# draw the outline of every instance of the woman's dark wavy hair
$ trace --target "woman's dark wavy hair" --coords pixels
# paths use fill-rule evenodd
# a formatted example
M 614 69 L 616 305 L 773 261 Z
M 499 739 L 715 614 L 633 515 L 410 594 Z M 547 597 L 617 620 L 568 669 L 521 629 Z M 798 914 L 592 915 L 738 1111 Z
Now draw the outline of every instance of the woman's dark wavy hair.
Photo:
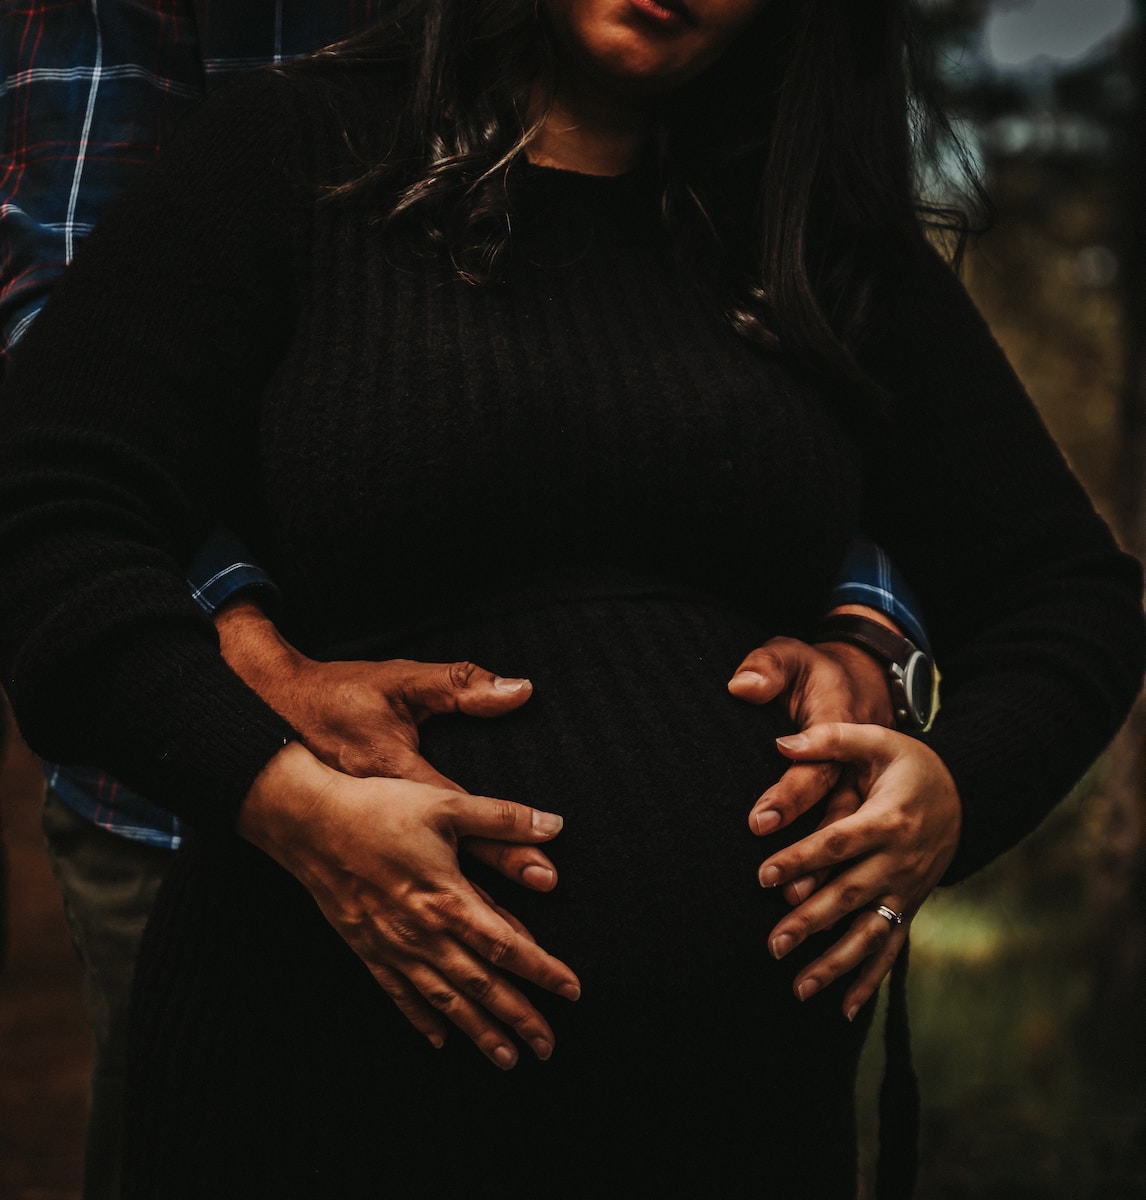
M 715 67 L 658 105 L 653 142 L 661 184 L 663 220 L 706 268 L 716 267 L 724 287 L 730 324 L 748 341 L 796 360 L 831 380 L 874 392 L 855 357 L 880 270 L 929 225 L 951 235 L 958 259 L 970 224 L 960 211 L 923 204 L 915 191 L 920 151 L 958 144 L 942 112 L 929 95 L 911 20 L 913 0 L 771 0 Z M 510 165 L 523 153 L 541 125 L 536 96 L 560 77 L 561 62 L 539 0 L 408 0 L 394 5 L 380 26 L 309 59 L 315 69 L 387 63 L 395 67 L 402 96 L 389 154 L 337 189 L 335 194 L 375 194 L 385 188 L 388 227 L 409 230 L 449 256 L 460 276 L 479 285 L 497 280 L 511 245 Z M 970 199 L 983 199 L 972 179 Z

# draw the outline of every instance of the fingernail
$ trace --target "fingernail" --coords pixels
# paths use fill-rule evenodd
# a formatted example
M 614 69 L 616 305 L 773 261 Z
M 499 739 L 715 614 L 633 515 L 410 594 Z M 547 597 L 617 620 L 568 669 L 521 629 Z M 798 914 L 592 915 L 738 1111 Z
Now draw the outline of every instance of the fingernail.
M 747 687 L 755 687 L 766 684 L 766 681 L 763 676 L 756 672 L 748 671 L 738 672 L 730 681 L 729 686 L 736 685 Z
M 815 887 L 815 880 L 813 876 L 804 876 L 792 882 L 790 886 L 798 902 L 802 902 L 811 894 Z
M 860 1009 L 861 1005 L 854 1005 L 848 1009 L 845 1014 L 846 1018 L 849 1022 L 853 1022 Z
M 764 810 L 756 814 L 755 820 L 757 833 L 761 835 L 767 834 L 778 828 L 782 821 L 781 814 L 775 810 Z
M 805 734 L 801 733 L 781 737 L 776 739 L 776 744 L 790 750 L 802 750 L 808 747 L 810 741 Z
M 511 1047 L 503 1045 L 497 1048 L 493 1053 L 492 1057 L 497 1066 L 504 1070 L 512 1069 L 517 1063 L 517 1054 Z
M 532 821 L 533 830 L 538 834 L 549 835 L 557 833 L 563 827 L 563 818 L 555 814 L 533 810 Z
M 435 1049 L 439 1050 L 443 1048 L 446 1040 L 440 1035 L 435 1034 L 431 1034 L 426 1036 L 430 1043 Z
M 781 959 L 792 949 L 795 943 L 794 939 L 791 934 L 783 933 L 775 937 L 770 944 L 770 951 L 775 959 Z
M 804 981 L 797 987 L 797 996 L 801 1001 L 805 1001 L 820 990 L 820 982 L 813 978 Z
M 581 995 L 581 986 L 574 984 L 567 984 L 560 988 L 558 994 L 564 998 L 571 1001 L 576 1001 L 580 999 Z
M 759 880 L 762 887 L 769 888 L 774 887 L 779 884 L 781 877 L 781 873 L 779 869 L 773 866 L 762 866 L 759 872 Z
M 555 874 L 552 870 L 535 865 L 531 865 L 524 868 L 522 872 L 522 881 L 529 886 L 540 891 L 548 891 L 554 886 Z
M 538 1059 L 542 1061 L 546 1061 L 551 1057 L 553 1050 L 552 1044 L 545 1040 L 539 1037 L 530 1041 L 530 1045 Z
M 495 690 L 507 693 L 515 693 L 519 692 L 523 689 L 530 686 L 530 680 L 521 678 L 511 678 L 495 677 L 493 681 L 493 686 Z

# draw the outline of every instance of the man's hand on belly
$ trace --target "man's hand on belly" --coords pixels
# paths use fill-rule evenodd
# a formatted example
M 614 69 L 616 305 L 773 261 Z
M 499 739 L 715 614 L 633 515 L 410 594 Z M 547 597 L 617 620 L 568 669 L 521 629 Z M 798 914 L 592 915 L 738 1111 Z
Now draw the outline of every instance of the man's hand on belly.
M 775 638 L 748 654 L 727 686 L 733 695 L 755 705 L 782 703 L 796 730 L 831 722 L 893 725 L 893 708 L 886 672 L 870 655 L 854 646 L 836 642 L 812 645 L 790 638 Z M 778 831 L 827 798 L 824 814 L 818 828 L 822 829 L 854 813 L 861 803 L 851 773 L 839 762 L 804 762 L 791 765 L 778 782 L 760 796 L 749 815 L 750 828 L 761 837 Z M 793 906 L 808 898 L 827 878 L 822 872 L 793 880 L 784 889 L 785 897 Z M 871 610 L 873 616 L 887 622 L 887 618 Z
M 430 715 L 453 713 L 495 718 L 522 706 L 532 694 L 532 685 L 525 679 L 504 679 L 471 663 L 430 664 L 404 660 L 319 662 L 306 657 L 289 644 L 259 607 L 248 599 L 239 599 L 214 616 L 223 655 L 231 669 L 295 728 L 305 746 L 326 765 L 350 776 L 406 779 L 457 791 L 464 790 L 436 770 L 420 753 L 418 725 Z M 551 860 L 536 847 L 497 839 L 469 838 L 463 849 L 513 881 L 540 891 L 550 891 L 558 880 Z

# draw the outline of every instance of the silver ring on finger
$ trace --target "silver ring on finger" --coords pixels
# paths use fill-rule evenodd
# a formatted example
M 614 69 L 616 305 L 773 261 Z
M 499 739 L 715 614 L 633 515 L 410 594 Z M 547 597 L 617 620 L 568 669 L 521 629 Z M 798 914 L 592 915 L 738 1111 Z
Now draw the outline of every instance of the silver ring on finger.
M 893 927 L 902 925 L 904 920 L 903 914 L 895 911 L 891 908 L 882 904 L 872 906 L 872 911 L 886 919 Z

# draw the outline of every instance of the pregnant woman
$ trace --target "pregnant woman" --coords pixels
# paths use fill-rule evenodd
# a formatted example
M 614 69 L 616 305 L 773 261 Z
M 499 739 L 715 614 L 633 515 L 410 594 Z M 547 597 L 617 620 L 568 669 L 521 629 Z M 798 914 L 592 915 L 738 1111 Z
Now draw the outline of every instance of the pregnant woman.
M 1094 513 L 963 291 L 920 233 L 911 184 L 904 0 L 417 0 L 362 38 L 226 91 L 94 235 L 20 351 L 4 399 L 0 619 L 7 684 L 28 740 L 55 759 L 98 762 L 186 818 L 193 830 L 159 899 L 138 971 L 124 1195 L 136 1197 L 707 1196 L 851 1197 L 856 1187 L 853 1081 L 875 990 L 902 947 L 908 921 L 938 882 L 959 879 L 1015 843 L 1073 783 L 1119 725 L 1139 685 L 1143 648 L 1138 572 Z M 180 564 L 217 520 L 235 526 L 283 588 L 282 630 L 313 658 L 480 662 L 526 701 L 496 722 L 440 717 L 423 727 L 421 753 L 450 782 L 354 778 L 322 763 L 225 664 L 213 629 L 186 596 Z M 927 735 L 821 725 L 792 740 L 784 714 L 727 681 L 754 648 L 775 635 L 812 639 L 843 552 L 862 527 L 889 549 L 921 595 L 945 678 L 944 711 Z M 524 893 L 459 854 L 471 837 L 543 844 L 561 879 L 552 892 Z M 800 812 L 783 774 L 791 759 L 850 763 L 864 804 Z

